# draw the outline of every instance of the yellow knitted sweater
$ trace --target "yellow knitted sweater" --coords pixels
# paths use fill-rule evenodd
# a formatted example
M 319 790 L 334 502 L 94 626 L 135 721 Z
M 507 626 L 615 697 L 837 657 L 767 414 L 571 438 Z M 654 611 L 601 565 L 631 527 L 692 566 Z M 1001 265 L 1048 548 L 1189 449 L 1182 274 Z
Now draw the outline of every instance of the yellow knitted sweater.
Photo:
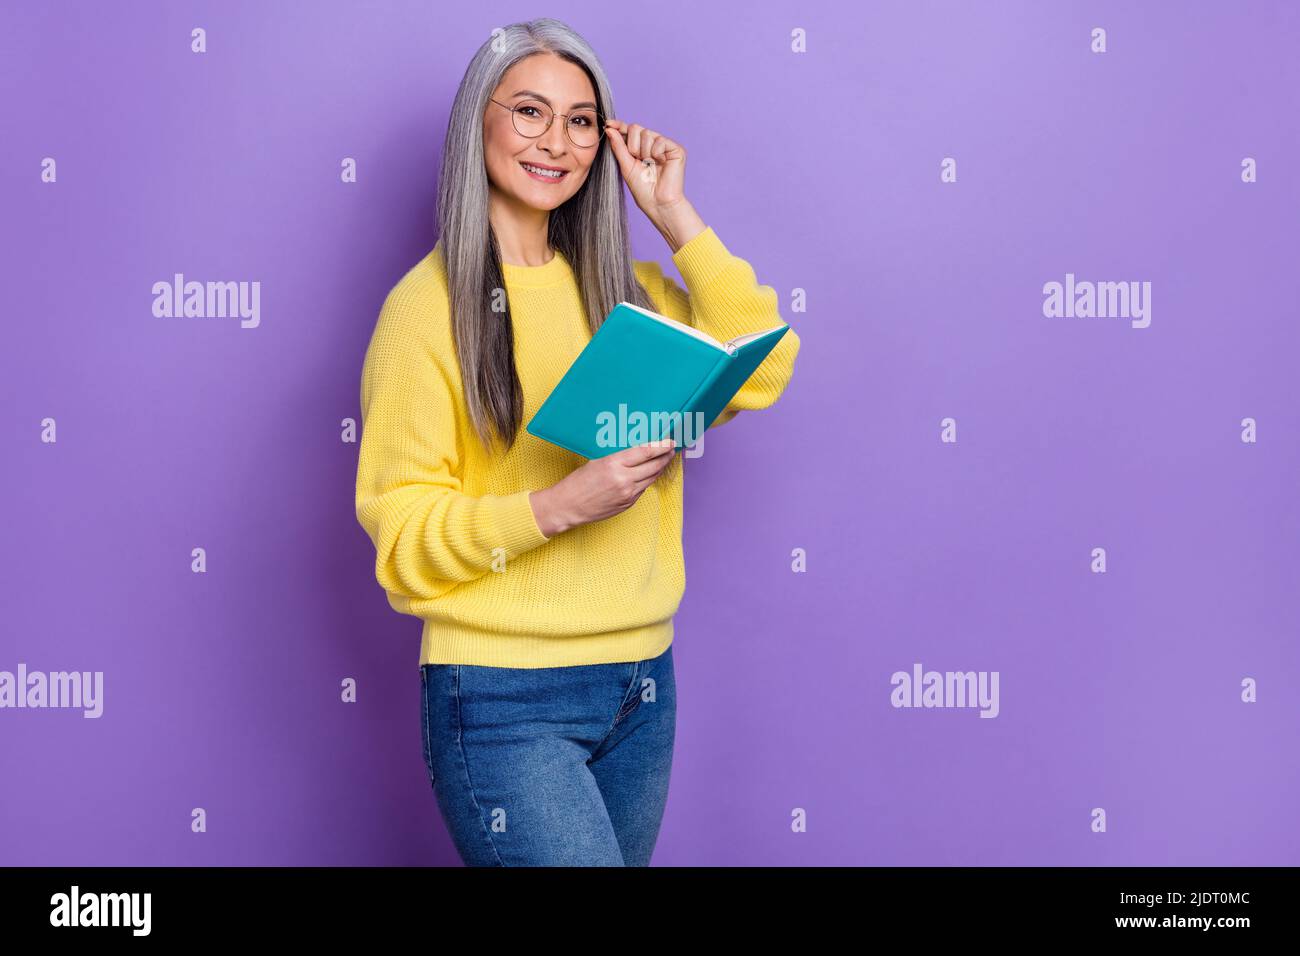
M 587 459 L 521 431 L 509 454 L 490 456 L 470 425 L 451 327 L 440 241 L 386 296 L 365 356 L 361 382 L 362 429 L 356 486 L 356 515 L 376 548 L 375 575 L 394 610 L 423 619 L 420 662 L 530 668 L 633 661 L 656 656 L 669 647 L 685 581 L 682 541 L 682 455 L 624 512 L 547 537 L 538 526 L 528 495 L 562 479 Z M 686 286 L 685 291 L 653 261 L 634 261 L 634 272 L 661 313 L 699 328 L 721 341 L 781 323 L 775 289 L 759 284 L 749 263 L 731 254 L 710 226 L 672 256 Z M 524 422 L 530 419 L 590 338 L 571 264 L 558 252 L 542 267 L 502 265 L 524 398 Z M 713 425 L 728 422 L 739 411 L 765 408 L 777 400 L 791 378 L 800 339 L 791 328 Z

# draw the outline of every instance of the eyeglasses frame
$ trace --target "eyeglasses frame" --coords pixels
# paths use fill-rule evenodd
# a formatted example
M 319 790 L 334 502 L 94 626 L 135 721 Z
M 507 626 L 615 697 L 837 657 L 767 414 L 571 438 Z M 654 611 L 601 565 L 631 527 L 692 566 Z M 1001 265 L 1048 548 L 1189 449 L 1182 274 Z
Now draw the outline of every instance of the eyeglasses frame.
M 582 145 L 575 143 L 567 129 L 567 120 L 571 113 L 561 113 L 556 111 L 547 104 L 541 103 L 550 110 L 551 116 L 545 129 L 534 136 L 519 132 L 518 127 L 514 125 L 514 113 L 523 106 L 532 105 L 533 101 L 528 101 L 515 108 L 489 97 L 489 101 L 502 106 L 512 113 L 512 126 L 518 134 L 527 138 L 535 139 L 545 135 L 551 127 L 556 117 L 563 116 L 566 120 L 564 131 L 565 138 L 575 148 L 585 149 L 598 147 L 601 143 L 599 137 L 595 143 L 587 145 Z M 596 113 L 598 123 L 603 123 L 605 118 L 603 114 L 598 108 L 593 111 L 589 107 L 579 111 L 592 111 Z

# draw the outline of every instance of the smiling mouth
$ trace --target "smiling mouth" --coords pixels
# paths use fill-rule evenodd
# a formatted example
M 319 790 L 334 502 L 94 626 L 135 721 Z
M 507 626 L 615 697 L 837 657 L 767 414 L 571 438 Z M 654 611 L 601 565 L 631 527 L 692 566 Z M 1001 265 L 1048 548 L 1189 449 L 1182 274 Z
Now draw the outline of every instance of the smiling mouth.
M 568 171 L 560 170 L 552 170 L 526 163 L 520 163 L 521 167 L 530 177 L 540 181 L 549 182 L 560 182 L 568 175 Z

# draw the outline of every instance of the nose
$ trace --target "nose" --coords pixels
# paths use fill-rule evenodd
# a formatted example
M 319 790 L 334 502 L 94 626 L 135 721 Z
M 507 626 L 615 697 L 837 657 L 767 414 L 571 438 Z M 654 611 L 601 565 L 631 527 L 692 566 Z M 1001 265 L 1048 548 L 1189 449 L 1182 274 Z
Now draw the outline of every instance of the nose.
M 563 123 L 567 123 L 567 118 L 556 115 L 552 120 L 550 127 L 539 140 L 539 146 L 546 148 L 552 156 L 563 155 L 567 150 L 567 141 Z

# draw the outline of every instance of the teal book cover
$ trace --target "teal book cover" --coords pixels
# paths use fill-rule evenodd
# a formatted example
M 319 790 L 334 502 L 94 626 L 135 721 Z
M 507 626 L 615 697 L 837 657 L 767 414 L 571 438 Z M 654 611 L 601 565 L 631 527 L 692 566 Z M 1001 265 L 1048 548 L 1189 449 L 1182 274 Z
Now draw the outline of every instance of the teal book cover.
M 526 426 L 528 433 L 593 460 L 641 443 L 672 437 L 679 449 L 693 444 L 714 421 L 789 329 L 786 324 L 721 343 L 698 329 L 623 301 L 615 307 Z

